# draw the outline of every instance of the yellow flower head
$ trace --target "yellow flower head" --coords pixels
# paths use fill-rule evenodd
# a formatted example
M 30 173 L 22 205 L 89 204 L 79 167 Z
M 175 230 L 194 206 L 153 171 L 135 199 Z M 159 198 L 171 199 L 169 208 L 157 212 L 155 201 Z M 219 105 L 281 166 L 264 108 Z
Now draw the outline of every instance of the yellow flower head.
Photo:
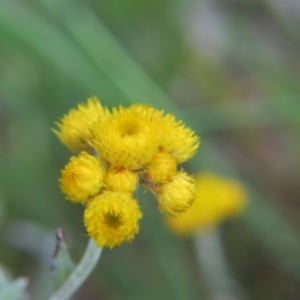
M 112 168 L 107 171 L 105 178 L 105 183 L 107 190 L 113 191 L 115 192 L 119 192 L 132 194 L 135 190 L 138 184 L 138 178 L 137 174 L 129 170 L 123 169 Z
M 193 178 L 184 172 L 180 171 L 173 175 L 170 181 L 165 183 L 161 184 L 158 190 L 157 197 L 157 203 L 160 211 L 167 214 L 174 215 L 180 212 L 184 212 L 191 206 L 195 199 L 195 186 Z
M 107 246 L 111 248 L 122 243 L 127 240 L 131 241 L 139 230 L 139 220 L 142 216 L 142 214 L 135 199 L 133 199 L 127 194 L 106 191 L 102 194 L 94 198 L 87 206 L 84 213 L 84 223 L 88 233 L 96 242 L 98 246 Z
M 68 199 L 75 202 L 81 202 L 83 203 L 87 201 L 89 197 L 93 196 L 100 192 L 100 191 L 103 186 L 104 170 L 100 162 L 94 157 L 85 152 L 81 152 L 78 157 L 74 156 L 71 157 L 70 161 L 61 172 L 60 184 L 62 192 L 66 194 L 67 198 Z
M 196 181 L 196 199 L 194 203 L 186 212 L 179 214 L 175 217 L 167 217 L 167 223 L 172 230 L 179 234 L 187 234 L 192 233 L 200 229 L 206 229 L 217 225 L 225 219 L 237 215 L 243 211 L 246 203 L 247 193 L 245 187 L 239 182 L 235 180 L 224 178 L 208 173 L 204 173 L 196 176 L 195 183 Z
M 200 144 L 199 137 L 195 135 L 195 132 L 188 128 L 180 121 L 176 121 L 173 115 L 169 114 L 160 119 L 159 125 L 160 131 L 159 148 L 161 152 L 165 152 L 171 155 L 176 159 L 177 163 L 181 163 L 187 160 L 192 157 L 195 153 Z
M 143 104 L 136 104 L 126 108 L 121 106 L 110 111 L 102 107 L 97 98 L 91 97 L 87 102 L 70 111 L 57 123 L 58 129 L 53 131 L 67 147 L 74 151 L 93 150 L 98 157 L 91 156 L 86 152 L 81 152 L 78 157 L 72 157 L 61 173 L 60 183 L 62 192 L 66 194 L 67 199 L 77 202 L 85 203 L 84 221 L 88 234 L 96 241 L 99 246 L 107 246 L 111 248 L 122 243 L 126 240 L 131 241 L 139 230 L 138 222 L 142 215 L 136 200 L 131 197 L 140 182 L 144 184 L 156 194 L 157 204 L 160 211 L 172 215 L 186 210 L 193 203 L 195 196 L 195 187 L 194 180 L 184 172 L 176 172 L 178 164 L 190 158 L 195 152 L 199 145 L 199 139 L 192 130 L 186 127 L 171 114 L 164 115 L 164 112 Z
M 147 166 L 146 169 L 146 178 L 154 182 L 158 183 L 162 183 L 166 181 L 171 178 L 172 175 L 176 172 L 177 166 L 176 160 L 168 154 L 163 152 L 159 152 Z
M 157 144 L 157 136 L 155 124 L 142 118 L 136 113 L 121 107 L 119 110 L 114 108 L 112 113 L 108 115 L 106 120 L 99 119 L 94 128 L 95 142 L 96 147 L 101 156 L 101 158 L 108 162 L 111 166 L 119 168 L 125 168 L 131 170 L 137 170 L 143 168 L 146 164 L 150 162 L 158 151 Z
M 59 138 L 63 144 L 67 146 L 70 150 L 75 151 L 89 150 L 93 148 L 92 145 L 92 128 L 94 123 L 98 118 L 101 119 L 105 116 L 105 110 L 99 101 L 96 97 L 92 97 L 88 99 L 86 104 L 81 104 L 75 109 L 71 109 L 68 114 L 63 117 L 60 121 L 60 123 L 56 123 L 59 129 L 60 130 L 52 130 Z

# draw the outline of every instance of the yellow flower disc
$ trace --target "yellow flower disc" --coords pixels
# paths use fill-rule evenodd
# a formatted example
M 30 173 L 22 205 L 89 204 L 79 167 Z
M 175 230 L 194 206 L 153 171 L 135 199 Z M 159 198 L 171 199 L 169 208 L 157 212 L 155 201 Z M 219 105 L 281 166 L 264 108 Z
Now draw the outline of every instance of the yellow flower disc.
M 162 183 L 166 181 L 171 178 L 171 177 L 176 171 L 177 166 L 176 161 L 175 159 L 168 154 L 163 152 L 159 152 L 154 158 L 147 166 L 146 169 L 146 178 L 157 183 Z
M 59 138 L 63 144 L 73 151 L 77 151 L 88 150 L 92 149 L 92 141 L 93 137 L 92 130 L 94 123 L 98 118 L 105 118 L 106 109 L 103 108 L 99 100 L 95 96 L 88 99 L 86 104 L 81 104 L 75 109 L 71 109 L 68 114 L 63 117 L 60 121 L 61 122 L 56 124 L 60 130 L 53 129 L 53 131 Z
M 137 174 L 129 170 L 123 169 L 112 168 L 107 171 L 105 178 L 105 183 L 107 190 L 108 190 L 116 192 L 128 193 L 132 194 L 135 190 L 138 184 L 138 178 Z
M 78 157 L 72 156 L 69 163 L 65 167 L 61 172 L 60 185 L 62 192 L 66 194 L 66 198 L 72 201 L 77 202 L 81 202 L 83 203 L 87 201 L 89 197 L 96 195 L 100 191 L 103 186 L 104 170 L 100 162 L 94 157 L 85 152 L 81 152 Z
M 184 172 L 180 171 L 173 175 L 171 181 L 161 184 L 157 194 L 157 200 L 158 206 L 161 212 L 166 213 L 171 215 L 175 215 L 177 213 L 186 211 L 192 204 L 195 199 L 195 184 L 193 178 Z
M 139 225 L 138 221 L 142 217 L 142 213 L 139 208 L 137 201 L 131 198 L 128 194 L 107 191 L 95 197 L 87 206 L 84 213 L 84 223 L 87 231 L 91 238 L 95 240 L 98 246 L 107 246 L 111 248 L 122 243 L 127 240 L 130 242 L 139 231 Z
M 190 158 L 194 155 L 200 144 L 198 135 L 197 137 L 194 131 L 187 127 L 180 121 L 176 121 L 173 115 L 169 114 L 160 119 L 160 124 L 158 128 L 160 128 L 160 136 L 159 147 L 160 151 L 168 153 L 176 159 L 178 163 L 182 163 Z
M 247 192 L 244 186 L 236 180 L 225 178 L 208 173 L 203 173 L 196 176 L 195 180 L 196 186 L 196 199 L 192 206 L 185 212 L 179 214 L 175 217 L 167 217 L 167 223 L 174 232 L 180 234 L 187 234 L 195 232 L 200 229 L 205 229 L 213 227 L 217 225 L 225 219 L 235 216 L 241 213 L 245 207 L 247 196 Z
M 99 119 L 94 128 L 95 142 L 96 147 L 100 154 L 102 159 L 108 162 L 112 167 L 129 169 L 130 170 L 137 170 L 143 168 L 146 164 L 150 162 L 158 151 L 157 144 L 157 134 L 155 124 L 142 118 L 135 113 L 122 108 L 120 110 L 114 109 L 112 113 L 108 116 L 107 120 Z

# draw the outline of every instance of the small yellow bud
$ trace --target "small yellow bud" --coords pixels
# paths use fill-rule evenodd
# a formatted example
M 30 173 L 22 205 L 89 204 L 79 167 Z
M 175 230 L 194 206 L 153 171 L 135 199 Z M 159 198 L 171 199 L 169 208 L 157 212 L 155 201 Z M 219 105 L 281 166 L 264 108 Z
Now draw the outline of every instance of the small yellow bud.
M 105 178 L 105 183 L 107 190 L 113 191 L 115 192 L 119 192 L 132 194 L 135 190 L 138 184 L 138 176 L 133 172 L 129 170 L 123 169 L 112 168 L 107 171 Z
M 159 152 L 154 158 L 147 166 L 146 169 L 147 169 L 146 174 L 146 178 L 157 183 L 162 183 L 166 181 L 171 178 L 172 175 L 176 172 L 177 164 L 175 159 L 168 154 L 163 152 Z
M 212 227 L 216 226 L 224 220 L 228 218 L 233 217 L 241 213 L 244 209 L 246 204 L 247 194 L 245 186 L 237 180 L 225 178 L 223 177 L 208 173 L 202 173 L 195 176 L 196 192 L 196 199 L 192 206 L 185 212 L 179 214 L 175 217 L 167 217 L 166 220 L 170 228 L 177 234 L 189 234 L 201 230 L 209 229 Z
M 177 213 L 186 211 L 192 204 L 195 199 L 195 186 L 193 178 L 184 172 L 180 171 L 173 175 L 170 181 L 162 184 L 158 190 L 157 197 L 157 201 L 160 211 L 171 215 L 175 215 Z
M 74 202 L 79 202 L 83 203 L 87 201 L 89 197 L 93 196 L 100 192 L 100 191 L 103 186 L 104 170 L 100 162 L 94 157 L 85 152 L 81 152 L 78 157 L 74 156 L 71 157 L 70 161 L 61 172 L 60 185 L 62 192 L 66 194 L 66 198 Z

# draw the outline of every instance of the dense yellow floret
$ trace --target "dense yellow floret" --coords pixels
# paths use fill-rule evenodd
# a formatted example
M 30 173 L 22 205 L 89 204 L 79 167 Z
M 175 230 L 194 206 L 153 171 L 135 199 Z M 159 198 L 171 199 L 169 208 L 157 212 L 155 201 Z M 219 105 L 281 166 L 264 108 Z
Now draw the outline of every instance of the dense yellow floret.
M 105 184 L 107 189 L 111 191 L 117 192 L 128 193 L 132 194 L 135 190 L 138 184 L 138 177 L 136 173 L 125 169 L 112 168 L 107 171 L 105 178 Z
M 107 246 L 111 248 L 124 242 L 125 241 L 131 241 L 139 230 L 139 219 L 143 216 L 136 200 L 132 198 L 127 194 L 106 191 L 102 194 L 94 198 L 87 206 L 84 213 L 84 223 L 88 233 L 96 242 L 98 246 Z
M 217 225 L 225 219 L 235 216 L 241 213 L 245 207 L 247 195 L 247 192 L 244 186 L 236 180 L 224 178 L 208 173 L 204 173 L 196 176 L 195 180 L 196 184 L 196 199 L 192 206 L 185 212 L 179 214 L 175 217 L 168 217 L 167 222 L 170 228 L 178 234 L 186 234 L 194 232 L 198 230 L 210 228 Z
M 139 115 L 121 107 L 120 109 L 113 109 L 113 112 L 108 116 L 106 120 L 100 119 L 96 122 L 94 129 L 95 143 L 97 149 L 101 156 L 101 158 L 108 162 L 111 166 L 119 168 L 125 168 L 131 170 L 137 170 L 143 168 L 146 164 L 150 162 L 158 151 L 157 144 L 157 139 L 156 124 L 148 121 L 140 117 Z
M 195 186 L 193 178 L 184 172 L 180 171 L 173 175 L 170 181 L 162 184 L 160 186 L 157 193 L 157 203 L 159 208 L 161 212 L 172 215 L 185 211 L 191 206 L 195 199 Z
M 68 114 L 63 117 L 60 121 L 56 123 L 59 130 L 53 129 L 53 131 L 59 138 L 63 144 L 73 151 L 89 150 L 93 148 L 92 143 L 93 136 L 92 132 L 92 128 L 96 119 L 104 119 L 106 109 L 102 107 L 100 101 L 96 97 L 92 97 L 88 99 L 86 104 L 79 104 L 76 109 L 71 109 Z
M 90 196 L 96 195 L 100 191 L 103 186 L 104 170 L 100 162 L 94 157 L 85 152 L 81 152 L 78 157 L 74 156 L 71 157 L 70 161 L 61 172 L 60 185 L 62 192 L 66 194 L 66 198 L 72 201 L 77 202 L 81 202 L 83 203 L 87 201 Z

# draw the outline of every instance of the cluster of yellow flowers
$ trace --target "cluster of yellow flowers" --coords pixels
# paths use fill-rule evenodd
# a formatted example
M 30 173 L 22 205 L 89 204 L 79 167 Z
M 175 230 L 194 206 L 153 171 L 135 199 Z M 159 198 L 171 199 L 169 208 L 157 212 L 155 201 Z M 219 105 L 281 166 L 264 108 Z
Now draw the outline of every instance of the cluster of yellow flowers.
M 191 234 L 197 231 L 210 229 L 215 227 L 225 219 L 238 215 L 244 210 L 247 202 L 247 191 L 244 185 L 240 182 L 234 179 L 231 179 L 210 173 L 211 172 L 203 172 L 195 175 L 196 194 L 196 198 L 192 206 L 185 212 L 179 214 L 176 218 L 168 216 L 165 218 L 171 230 L 178 234 L 183 235 Z
M 133 198 L 133 194 L 139 184 L 142 184 L 155 194 L 158 207 L 161 212 L 173 215 L 186 210 L 193 202 L 195 198 L 195 186 L 193 178 L 183 171 L 178 171 L 177 166 L 194 155 L 199 145 L 199 139 L 192 130 L 186 127 L 181 121 L 177 121 L 173 115 L 164 113 L 152 107 L 141 104 L 134 104 L 127 108 L 121 106 L 110 111 L 101 105 L 100 100 L 93 96 L 85 103 L 72 110 L 57 123 L 58 129 L 53 131 L 70 150 L 79 152 L 79 156 L 72 156 L 69 162 L 62 171 L 60 180 L 61 188 L 67 199 L 85 205 L 84 223 L 88 233 L 96 242 L 100 246 L 107 246 L 111 248 L 127 240 L 131 241 L 139 229 L 139 220 L 142 216 L 137 200 Z

